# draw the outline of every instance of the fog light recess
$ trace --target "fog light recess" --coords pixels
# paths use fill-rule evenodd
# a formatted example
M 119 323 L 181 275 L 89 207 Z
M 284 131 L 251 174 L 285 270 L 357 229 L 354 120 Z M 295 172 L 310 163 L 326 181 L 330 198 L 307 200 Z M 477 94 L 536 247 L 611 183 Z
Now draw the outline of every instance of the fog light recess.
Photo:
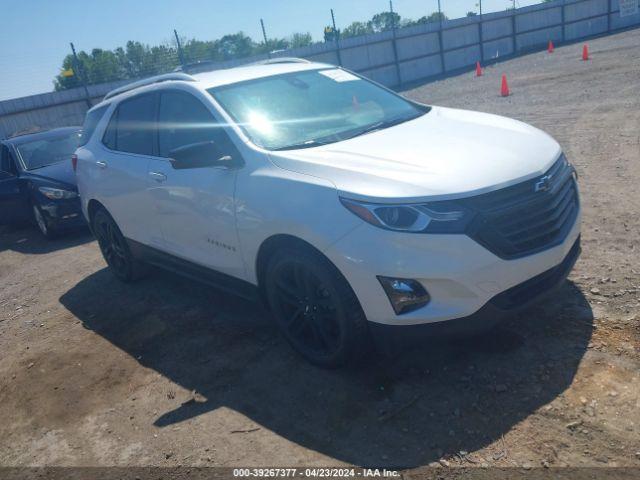
M 423 286 L 418 281 L 411 279 L 407 279 L 379 276 L 377 277 L 386 293 L 395 312 L 398 315 L 412 311 L 425 306 L 430 300 L 430 296 Z

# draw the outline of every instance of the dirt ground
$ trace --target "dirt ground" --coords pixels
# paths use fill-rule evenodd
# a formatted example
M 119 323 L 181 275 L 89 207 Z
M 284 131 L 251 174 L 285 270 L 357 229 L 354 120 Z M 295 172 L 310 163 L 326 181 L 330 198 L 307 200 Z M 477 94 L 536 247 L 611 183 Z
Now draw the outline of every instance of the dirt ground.
M 374 355 L 365 366 L 328 372 L 311 366 L 295 355 L 273 328 L 266 313 L 257 306 L 162 271 L 132 286 L 124 286 L 110 275 L 91 236 L 82 233 L 47 243 L 32 229 L 2 230 L 0 241 L 0 465 L 148 465 L 277 466 L 379 465 L 421 469 L 430 466 L 640 466 L 640 259 L 640 29 L 589 42 L 592 60 L 581 62 L 581 44 L 526 56 L 487 68 L 481 79 L 469 73 L 403 91 L 407 96 L 427 103 L 492 112 L 518 118 L 552 133 L 579 171 L 583 210 L 583 254 L 566 285 L 546 303 L 531 309 L 490 335 L 465 340 L 429 342 L 421 349 L 390 360 Z M 500 74 L 506 72 L 513 96 L 499 97 Z

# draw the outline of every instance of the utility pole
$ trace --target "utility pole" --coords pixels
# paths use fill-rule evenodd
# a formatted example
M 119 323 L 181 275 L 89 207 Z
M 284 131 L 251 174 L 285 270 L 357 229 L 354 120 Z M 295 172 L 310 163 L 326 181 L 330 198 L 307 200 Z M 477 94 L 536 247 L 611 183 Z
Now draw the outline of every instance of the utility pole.
M 268 50 L 268 40 L 267 38 L 266 31 L 263 19 L 261 17 L 260 21 L 262 32 L 265 46 Z M 271 54 L 270 51 L 267 51 L 268 58 L 271 58 Z
M 396 32 L 396 27 L 393 6 L 392 0 L 389 0 L 389 6 L 391 15 L 392 27 L 392 32 L 393 38 L 392 42 L 396 72 L 398 80 L 398 84 L 401 85 L 402 83 L 401 74 L 398 55 L 397 47 Z
M 438 12 L 439 28 L 438 32 L 439 48 L 439 52 L 441 67 L 441 73 L 443 74 L 445 73 L 444 52 L 443 40 L 442 25 L 442 17 L 441 4 L 441 0 L 438 0 Z
M 184 68 L 185 64 L 185 60 L 184 55 L 179 37 L 176 29 L 174 29 L 174 33 L 176 41 L 178 53 L 179 60 L 182 67 Z
M 336 43 L 336 50 L 338 62 L 339 66 L 342 66 L 342 62 L 340 50 L 339 39 L 339 35 L 336 26 L 334 13 L 333 9 L 330 9 L 331 15 L 334 34 L 334 38 Z
M 483 28 L 482 10 L 481 1 L 483 0 L 479 0 L 480 12 L 478 24 L 479 49 L 480 51 L 480 60 L 484 65 L 484 51 Z M 515 5 L 515 0 L 513 0 L 513 1 Z
M 86 78 L 84 74 L 84 71 L 81 66 L 77 56 L 74 44 L 71 41 L 70 44 L 74 61 L 73 63 L 74 73 L 76 73 L 80 79 L 85 93 L 85 100 L 89 109 L 92 105 L 91 98 L 88 90 Z

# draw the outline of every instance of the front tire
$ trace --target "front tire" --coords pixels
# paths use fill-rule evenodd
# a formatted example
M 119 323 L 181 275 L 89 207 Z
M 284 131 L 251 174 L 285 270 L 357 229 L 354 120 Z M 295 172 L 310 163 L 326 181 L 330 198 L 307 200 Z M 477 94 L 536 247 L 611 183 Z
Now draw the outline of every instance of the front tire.
M 55 230 L 51 228 L 40 208 L 39 208 L 36 203 L 32 204 L 32 209 L 34 221 L 38 229 L 42 235 L 46 238 L 50 240 L 55 238 L 56 234 Z
M 370 344 L 366 317 L 351 287 L 335 266 L 320 254 L 308 248 L 297 248 L 277 251 L 270 260 L 265 277 L 265 287 L 267 299 L 277 325 L 293 348 L 312 364 L 327 368 L 335 368 L 360 359 L 364 355 Z
M 142 276 L 145 270 L 144 265 L 133 256 L 125 239 L 116 223 L 113 219 L 104 209 L 100 209 L 94 215 L 92 221 L 92 229 L 95 235 L 104 258 L 108 266 L 117 278 L 126 283 L 132 282 Z

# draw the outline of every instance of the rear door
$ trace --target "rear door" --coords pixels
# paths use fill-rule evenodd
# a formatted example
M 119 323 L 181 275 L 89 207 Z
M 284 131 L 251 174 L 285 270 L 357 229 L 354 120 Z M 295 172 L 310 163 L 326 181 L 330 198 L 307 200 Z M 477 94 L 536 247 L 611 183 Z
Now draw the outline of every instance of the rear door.
M 28 217 L 28 198 L 23 186 L 18 176 L 18 171 L 14 156 L 10 149 L 7 145 L 0 144 L 0 224 L 9 224 L 26 220 Z
M 102 139 L 102 145 L 95 159 L 96 179 L 91 181 L 97 188 L 98 196 L 115 220 L 125 237 L 149 245 L 158 244 L 161 240 L 161 234 L 158 225 L 153 222 L 152 215 L 154 207 L 147 193 L 148 166 L 150 159 L 155 157 L 157 146 L 156 114 L 157 104 L 157 94 L 152 92 L 138 95 L 120 102 L 111 117 Z
M 230 155 L 236 158 L 240 155 L 225 131 L 205 104 L 191 93 L 177 89 L 160 91 L 158 117 L 158 155 L 163 158 L 152 159 L 149 164 L 149 190 L 156 206 L 153 222 L 160 226 L 165 244 L 165 250 L 174 255 L 190 261 L 240 278 L 244 278 L 244 268 L 240 252 L 235 224 L 234 192 L 237 170 L 217 167 L 207 167 L 179 170 L 174 169 L 169 158 L 171 150 L 190 144 L 212 141 L 216 144 L 221 156 Z

